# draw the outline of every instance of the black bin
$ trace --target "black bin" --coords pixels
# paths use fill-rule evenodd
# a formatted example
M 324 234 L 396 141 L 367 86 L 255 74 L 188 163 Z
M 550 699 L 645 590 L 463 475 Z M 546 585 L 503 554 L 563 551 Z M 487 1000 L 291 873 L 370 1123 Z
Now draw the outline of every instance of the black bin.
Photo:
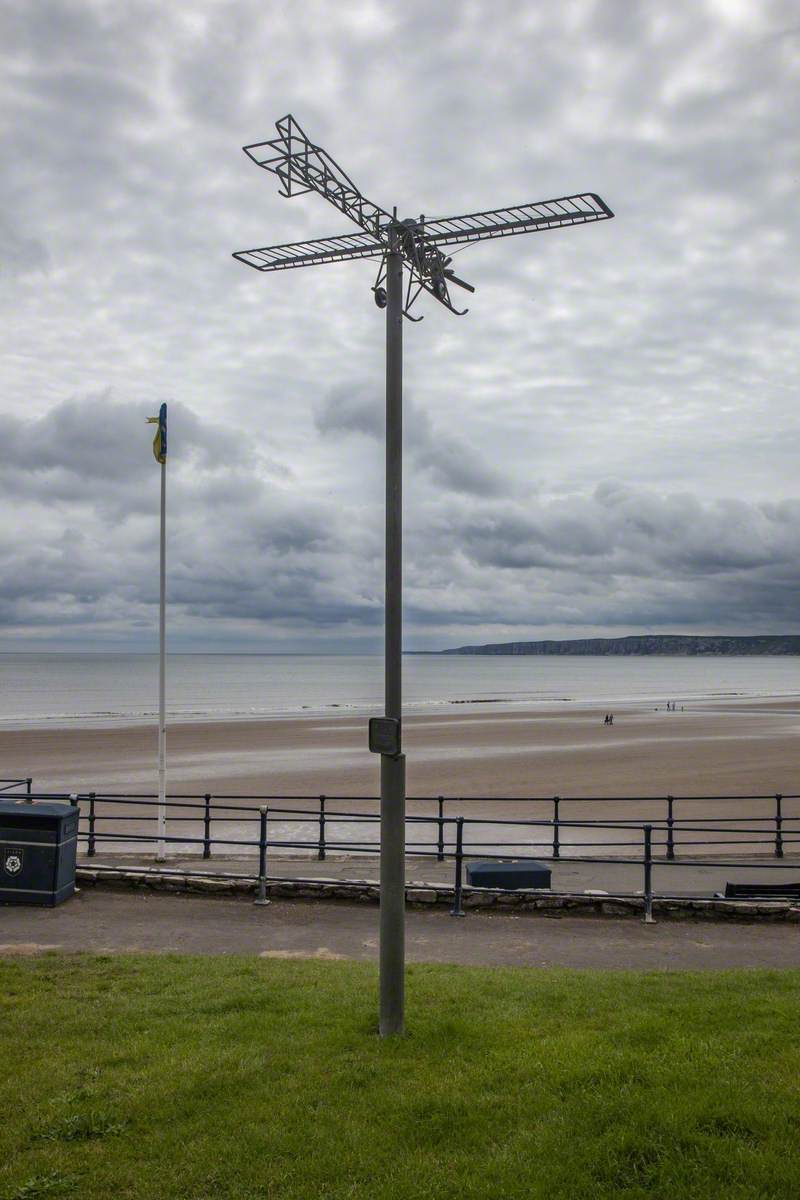
M 79 808 L 64 804 L 19 802 L 0 799 L 0 903 L 54 906 L 69 898 L 75 892 L 75 878 Z
M 495 861 L 474 863 L 467 865 L 467 879 L 470 886 L 511 890 L 534 888 L 549 889 L 551 885 L 551 870 L 546 864 L 532 860 L 503 862 Z

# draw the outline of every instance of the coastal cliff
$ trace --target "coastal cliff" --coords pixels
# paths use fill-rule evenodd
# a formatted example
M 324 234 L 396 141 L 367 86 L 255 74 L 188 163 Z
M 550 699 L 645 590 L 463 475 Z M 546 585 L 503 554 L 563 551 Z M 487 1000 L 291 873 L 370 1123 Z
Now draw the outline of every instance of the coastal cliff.
M 597 638 L 566 640 L 551 640 L 465 646 L 440 651 L 441 654 L 476 655 L 614 655 L 727 656 L 800 655 L 800 635 L 727 636 L 659 635 L 640 635 L 617 638 Z

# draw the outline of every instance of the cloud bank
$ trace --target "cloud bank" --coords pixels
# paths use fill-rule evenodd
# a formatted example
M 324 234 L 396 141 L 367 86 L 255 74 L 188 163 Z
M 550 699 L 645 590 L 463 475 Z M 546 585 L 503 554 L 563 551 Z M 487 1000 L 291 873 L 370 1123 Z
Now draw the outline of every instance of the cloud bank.
M 721 628 L 792 626 L 800 577 L 800 501 L 701 500 L 690 493 L 663 493 L 607 480 L 588 494 L 544 498 L 509 487 L 468 455 L 462 471 L 457 440 L 442 465 L 431 448 L 437 431 L 423 421 L 409 452 L 407 606 L 409 622 L 423 643 L 518 629 L 683 628 Z M 260 455 L 243 432 L 206 422 L 179 403 L 170 407 L 168 558 L 170 618 L 189 645 L 259 644 L 267 628 L 278 645 L 329 645 L 343 636 L 352 648 L 374 649 L 382 617 L 382 534 L 378 498 L 326 500 L 303 492 L 290 466 Z M 22 521 L 4 523 L 0 544 L 6 569 L 0 587 L 0 616 L 5 626 L 46 641 L 57 627 L 67 643 L 134 644 L 150 634 L 157 597 L 159 470 L 148 450 L 151 430 L 143 423 L 147 410 L 100 395 L 62 402 L 37 419 L 9 418 L 0 487 L 4 511 L 25 514 Z M 353 458 L 352 439 L 361 437 L 377 459 L 381 451 L 375 428 L 357 417 L 357 406 L 338 407 L 335 423 L 326 405 L 318 422 L 340 446 L 342 461 Z

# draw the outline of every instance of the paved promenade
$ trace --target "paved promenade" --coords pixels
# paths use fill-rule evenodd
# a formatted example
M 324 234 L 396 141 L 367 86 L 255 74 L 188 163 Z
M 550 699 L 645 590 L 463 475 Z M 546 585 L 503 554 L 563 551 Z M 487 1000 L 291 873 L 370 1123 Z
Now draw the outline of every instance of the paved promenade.
M 374 905 L 302 901 L 276 901 L 261 909 L 248 900 L 116 891 L 90 887 L 57 909 L 0 907 L 0 955 L 53 951 L 111 953 L 127 951 L 208 954 L 240 953 L 276 957 L 338 958 L 377 961 L 379 912 Z M 649 927 L 636 918 L 550 917 L 532 914 L 470 912 L 465 919 L 452 918 L 445 909 L 407 912 L 407 956 L 409 961 L 513 966 L 665 970 L 752 967 L 780 968 L 800 966 L 800 926 L 793 924 L 752 924 L 729 921 L 665 921 Z

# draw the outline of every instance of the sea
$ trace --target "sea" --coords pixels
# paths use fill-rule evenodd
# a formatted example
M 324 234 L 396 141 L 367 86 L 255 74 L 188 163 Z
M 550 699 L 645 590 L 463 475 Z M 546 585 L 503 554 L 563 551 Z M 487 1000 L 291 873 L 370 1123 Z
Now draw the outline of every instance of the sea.
M 403 659 L 405 708 L 409 713 L 474 711 L 493 704 L 523 710 L 546 706 L 690 704 L 776 697 L 800 700 L 800 656 L 748 657 L 443 656 L 406 654 Z M 384 662 L 377 655 L 176 654 L 167 657 L 167 714 L 170 721 L 236 720 L 381 712 Z M 150 723 L 157 715 L 158 663 L 157 655 L 120 653 L 0 653 L 0 726 L 8 728 L 50 725 L 102 725 Z

